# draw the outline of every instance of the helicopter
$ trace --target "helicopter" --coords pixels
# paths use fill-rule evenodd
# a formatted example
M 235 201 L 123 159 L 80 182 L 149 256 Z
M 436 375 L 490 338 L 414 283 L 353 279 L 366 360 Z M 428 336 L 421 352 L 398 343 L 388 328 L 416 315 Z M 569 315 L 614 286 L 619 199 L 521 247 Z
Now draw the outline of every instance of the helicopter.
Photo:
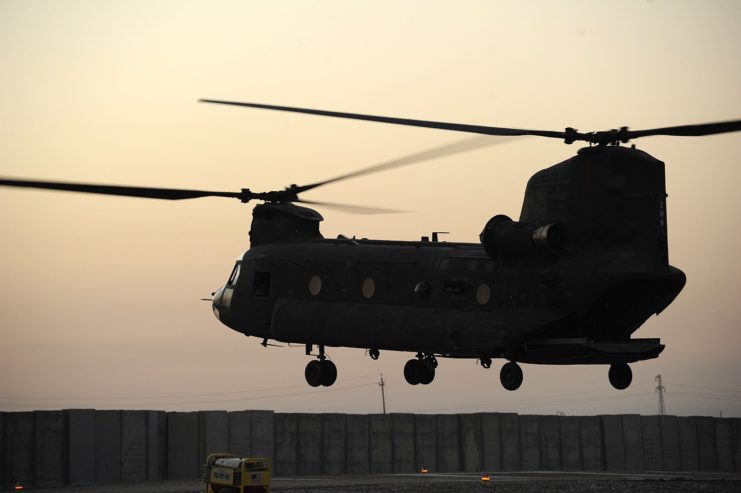
M 428 385 L 434 380 L 439 358 L 472 358 L 488 369 L 496 358 L 507 361 L 500 368 L 500 383 L 511 392 L 522 386 L 522 364 L 581 365 L 609 365 L 608 380 L 615 389 L 627 389 L 632 381 L 631 363 L 658 357 L 665 347 L 658 338 L 632 338 L 647 319 L 670 305 L 685 286 L 686 274 L 669 263 L 665 174 L 664 163 L 627 143 L 637 138 L 656 135 L 699 136 L 741 131 L 741 120 L 640 130 L 620 129 L 584 133 L 570 127 L 562 131 L 531 130 L 451 123 L 202 98 L 200 102 L 508 137 L 537 136 L 589 144 L 569 159 L 534 173 L 528 182 L 519 219 L 496 214 L 483 227 L 478 243 L 442 242 L 437 232 L 413 242 L 349 237 L 325 238 L 320 232 L 321 214 L 307 205 L 334 208 L 355 213 L 382 213 L 394 210 L 305 200 L 299 194 L 332 183 L 417 162 L 442 152 L 427 153 L 363 169 L 307 185 L 291 185 L 281 190 L 255 192 L 247 188 L 232 192 L 104 185 L 0 178 L 0 186 L 6 186 L 170 200 L 180 200 L 211 196 L 235 198 L 244 203 L 263 201 L 253 208 L 249 248 L 236 262 L 225 284 L 211 294 L 212 310 L 220 322 L 235 331 L 262 339 L 262 346 L 274 345 L 268 341 L 303 345 L 310 359 L 303 375 L 311 387 L 334 385 L 338 370 L 326 353 L 326 347 L 362 348 L 375 361 L 383 350 L 416 353 L 403 367 L 404 378 L 411 385 Z

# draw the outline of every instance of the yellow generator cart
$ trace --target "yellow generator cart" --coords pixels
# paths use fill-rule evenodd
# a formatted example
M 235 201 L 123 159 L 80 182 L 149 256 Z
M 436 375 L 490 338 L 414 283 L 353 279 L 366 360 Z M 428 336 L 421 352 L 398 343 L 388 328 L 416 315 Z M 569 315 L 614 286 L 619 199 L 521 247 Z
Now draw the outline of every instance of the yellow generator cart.
M 232 454 L 222 453 L 215 453 L 209 455 L 202 471 L 202 478 L 206 485 L 206 493 L 269 493 L 271 474 L 270 460 L 266 458 L 240 458 Z

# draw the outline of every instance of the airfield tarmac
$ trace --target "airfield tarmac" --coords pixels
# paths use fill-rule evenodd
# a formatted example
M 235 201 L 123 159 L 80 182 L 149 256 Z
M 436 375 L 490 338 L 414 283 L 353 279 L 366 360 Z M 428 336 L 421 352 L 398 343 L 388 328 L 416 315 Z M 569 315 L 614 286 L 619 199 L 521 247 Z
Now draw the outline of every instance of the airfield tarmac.
M 664 472 L 648 473 L 613 473 L 527 472 L 491 473 L 489 482 L 482 482 L 480 474 L 462 473 L 438 474 L 401 474 L 354 476 L 279 477 L 273 479 L 270 489 L 287 493 L 332 493 L 349 492 L 372 493 L 392 492 L 415 493 L 451 493 L 461 491 L 511 493 L 538 492 L 592 492 L 617 493 L 621 492 L 660 493 L 678 492 L 683 493 L 720 493 L 741 492 L 741 474 Z M 204 484 L 198 481 L 164 481 L 135 484 L 125 484 L 45 489 L 32 489 L 37 492 L 78 493 L 131 493 L 135 492 L 152 493 L 199 493 L 204 491 Z

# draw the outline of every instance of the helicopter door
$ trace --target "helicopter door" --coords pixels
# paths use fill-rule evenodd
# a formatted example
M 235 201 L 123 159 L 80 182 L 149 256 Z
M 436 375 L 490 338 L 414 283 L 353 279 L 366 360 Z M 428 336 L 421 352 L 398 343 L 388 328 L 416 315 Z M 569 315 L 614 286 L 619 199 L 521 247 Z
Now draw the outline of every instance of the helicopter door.
M 264 297 L 268 297 L 270 294 L 271 277 L 271 273 L 266 271 L 256 271 L 254 276 L 253 291 L 254 296 Z
M 251 269 L 252 293 L 255 297 L 269 297 L 271 294 L 271 274 L 268 262 L 262 261 L 258 259 L 254 263 L 254 270 Z

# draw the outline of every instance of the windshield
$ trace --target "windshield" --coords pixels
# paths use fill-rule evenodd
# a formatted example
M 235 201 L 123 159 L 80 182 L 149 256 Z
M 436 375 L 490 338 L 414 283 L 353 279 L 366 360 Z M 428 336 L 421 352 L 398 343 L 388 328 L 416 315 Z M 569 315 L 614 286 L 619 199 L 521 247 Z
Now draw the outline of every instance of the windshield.
M 233 270 L 230 276 L 227 284 L 232 285 L 236 285 L 237 282 L 240 274 L 241 266 L 241 262 L 238 261 L 235 265 Z

